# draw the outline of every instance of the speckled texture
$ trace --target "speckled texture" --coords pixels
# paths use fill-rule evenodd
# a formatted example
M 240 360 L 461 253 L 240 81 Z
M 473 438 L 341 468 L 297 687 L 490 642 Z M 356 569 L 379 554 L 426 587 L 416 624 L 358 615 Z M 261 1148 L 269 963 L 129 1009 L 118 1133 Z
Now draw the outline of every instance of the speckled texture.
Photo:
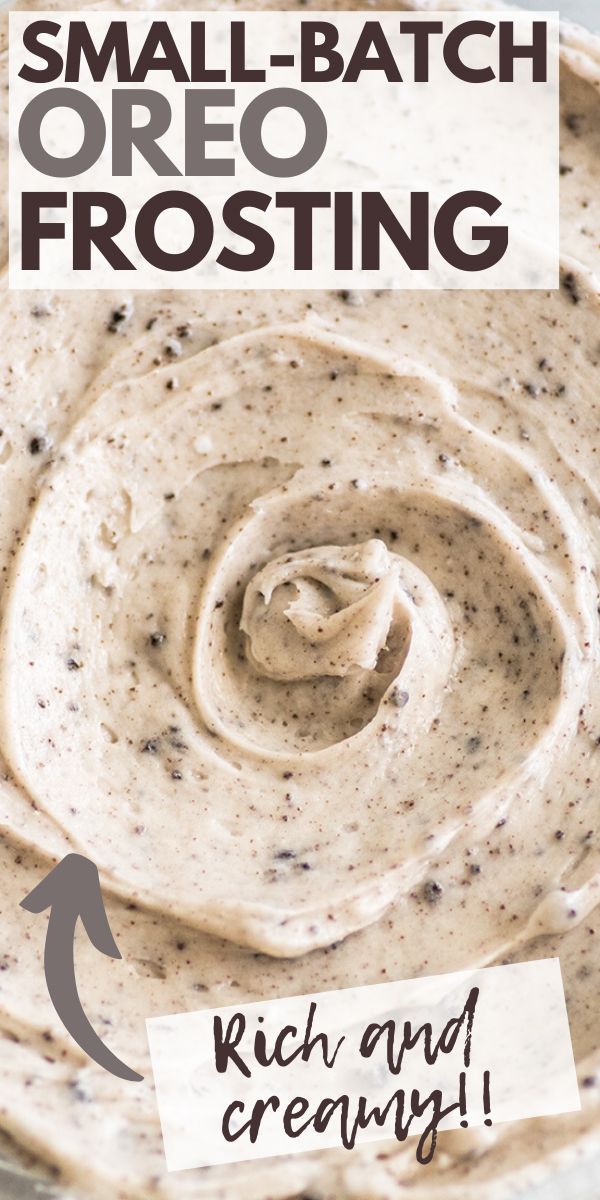
M 309 1196 L 319 1200 L 502 1197 L 598 1145 L 598 934 L 600 719 L 597 567 L 600 343 L 599 298 L 600 53 L 591 39 L 578 35 L 564 46 L 562 189 L 564 267 L 560 291 L 548 293 L 3 294 L 0 465 L 2 843 L 0 885 L 6 942 L 0 977 L 3 1125 L 16 1144 L 65 1189 L 94 1200 Z M 432 1168 L 419 1168 L 410 1148 L 386 1145 L 166 1176 L 142 1019 L 149 1015 L 555 954 L 561 959 L 584 1104 L 582 1115 L 444 1137 Z M 147 1076 L 143 1085 L 123 1084 L 88 1063 L 61 1031 L 45 991 L 41 963 L 45 922 L 18 909 L 18 901 L 69 848 L 97 861 L 122 962 L 108 961 L 78 937 L 77 970 L 86 1011 L 113 1049 Z

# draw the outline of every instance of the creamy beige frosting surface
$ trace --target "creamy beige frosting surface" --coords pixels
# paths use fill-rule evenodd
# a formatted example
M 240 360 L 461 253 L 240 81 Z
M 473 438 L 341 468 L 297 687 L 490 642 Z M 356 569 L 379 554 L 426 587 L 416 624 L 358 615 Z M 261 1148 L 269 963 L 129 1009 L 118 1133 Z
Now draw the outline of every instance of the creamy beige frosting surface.
M 0 1098 L 10 1152 L 57 1182 L 60 1190 L 93 1198 L 306 1197 L 323 1200 L 504 1196 L 598 1146 L 598 959 L 600 720 L 598 615 L 600 390 L 600 51 L 594 39 L 571 31 L 563 50 L 561 179 L 564 260 L 559 291 L 542 293 L 3 293 L 1 300 L 0 459 L 1 646 L 0 651 L 1 888 L 4 937 L 0 979 L 3 1080 Z M 385 1144 L 167 1175 L 145 1038 L 145 1016 L 559 954 L 584 1102 L 582 1114 L 444 1137 L 430 1169 L 416 1164 L 411 1146 Z M 146 1077 L 141 1085 L 122 1083 L 91 1064 L 63 1032 L 45 990 L 42 961 L 45 921 L 19 909 L 19 901 L 69 849 L 88 855 L 98 866 L 121 962 L 104 959 L 78 933 L 76 963 L 83 1005 L 103 1039 Z

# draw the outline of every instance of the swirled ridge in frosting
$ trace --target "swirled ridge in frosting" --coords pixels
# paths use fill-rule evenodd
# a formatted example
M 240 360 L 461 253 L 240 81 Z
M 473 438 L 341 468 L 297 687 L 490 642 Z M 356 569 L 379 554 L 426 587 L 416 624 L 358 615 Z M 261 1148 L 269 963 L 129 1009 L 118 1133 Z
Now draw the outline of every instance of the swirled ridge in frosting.
M 12 768 L 39 805 L 122 886 L 209 929 L 271 953 L 299 953 L 366 925 L 424 873 L 433 846 L 443 848 L 466 825 L 488 827 L 542 777 L 571 734 L 578 715 L 569 680 L 584 670 L 585 606 L 570 602 L 587 584 L 564 573 L 565 556 L 578 528 L 557 489 L 522 452 L 490 438 L 458 414 L 453 388 L 436 374 L 304 326 L 267 329 L 218 345 L 180 365 L 176 398 L 166 388 L 168 367 L 110 386 L 71 434 L 42 487 L 14 569 L 4 625 L 2 688 L 4 733 Z M 282 817 L 286 819 L 286 859 L 277 857 Z M 195 565 L 173 588 L 179 558 Z M 431 761 L 445 765 L 432 791 Z M 335 445 L 335 458 L 322 458 L 325 443 Z M 248 854 L 249 813 L 255 850 Z M 265 897 L 264 878 L 278 881 Z

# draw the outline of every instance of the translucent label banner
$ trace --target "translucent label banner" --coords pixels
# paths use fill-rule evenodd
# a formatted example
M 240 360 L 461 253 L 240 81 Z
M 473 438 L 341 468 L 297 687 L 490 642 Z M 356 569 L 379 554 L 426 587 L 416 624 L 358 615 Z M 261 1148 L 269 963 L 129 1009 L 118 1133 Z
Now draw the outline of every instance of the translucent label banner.
M 578 1110 L 580 1103 L 559 962 L 549 959 L 523 963 L 148 1019 L 147 1028 L 168 1169 L 176 1170 L 331 1147 L 347 1147 L 370 1140 L 411 1138 L 417 1159 L 425 1165 L 435 1157 L 437 1130 L 487 1125 Z
M 88 12 L 14 12 L 10 14 L 10 286 L 14 288 L 208 288 L 549 288 L 558 286 L 558 26 L 556 13 L 482 13 L 312 12 Z

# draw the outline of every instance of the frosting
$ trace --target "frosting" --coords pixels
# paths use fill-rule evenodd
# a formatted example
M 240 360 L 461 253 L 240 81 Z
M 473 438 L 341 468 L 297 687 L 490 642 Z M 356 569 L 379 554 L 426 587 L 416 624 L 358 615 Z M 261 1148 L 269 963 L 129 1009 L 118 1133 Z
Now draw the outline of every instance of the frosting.
M 600 878 L 597 831 L 600 719 L 598 688 L 598 397 L 599 57 L 595 40 L 578 32 L 564 49 L 562 180 L 565 259 L 559 291 L 546 293 L 106 293 L 2 293 L 0 604 L 1 879 L 6 948 L 0 980 L 4 1067 L 3 1122 L 15 1154 L 74 1195 L 169 1198 L 238 1196 L 395 1197 L 401 1180 L 417 1196 L 504 1196 L 597 1141 L 595 1019 L 598 958 L 594 918 Z M 560 955 L 585 1105 L 581 1114 L 506 1128 L 445 1135 L 431 1169 L 419 1168 L 410 1148 L 387 1143 L 167 1176 L 143 1030 L 145 1016 L 553 954 Z M 77 936 L 77 975 L 86 1012 L 111 1047 L 146 1076 L 143 1085 L 123 1084 L 89 1063 L 62 1031 L 45 990 L 41 963 L 45 922 L 18 909 L 19 901 L 69 849 L 97 862 L 121 961 L 108 961 Z

